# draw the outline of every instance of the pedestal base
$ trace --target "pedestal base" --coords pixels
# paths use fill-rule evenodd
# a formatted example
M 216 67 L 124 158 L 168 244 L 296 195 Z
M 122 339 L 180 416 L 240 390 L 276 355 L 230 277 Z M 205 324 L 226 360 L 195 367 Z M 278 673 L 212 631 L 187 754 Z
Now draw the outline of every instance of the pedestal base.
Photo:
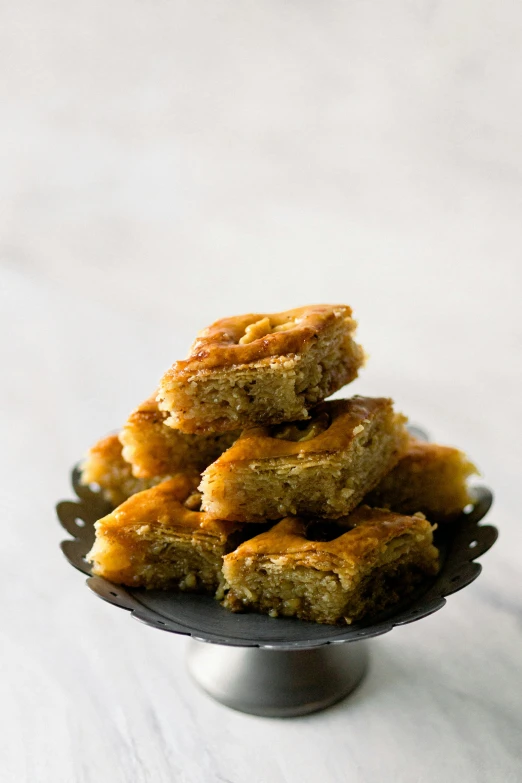
M 303 715 L 321 710 L 339 701 L 355 689 L 366 673 L 368 662 L 368 653 L 364 643 L 330 644 L 308 650 L 286 651 L 257 648 L 229 647 L 191 640 L 188 659 L 188 669 L 196 683 L 212 697 L 224 705 L 243 712 L 268 717 L 289 717 Z

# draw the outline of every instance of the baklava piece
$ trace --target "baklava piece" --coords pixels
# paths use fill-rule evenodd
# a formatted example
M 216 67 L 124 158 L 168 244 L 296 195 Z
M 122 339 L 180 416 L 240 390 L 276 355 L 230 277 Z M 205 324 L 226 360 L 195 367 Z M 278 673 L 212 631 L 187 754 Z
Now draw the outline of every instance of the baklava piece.
M 283 519 L 269 531 L 245 542 L 224 558 L 223 572 L 226 582 L 225 606 L 234 611 L 249 609 L 276 616 L 280 615 L 329 624 L 348 624 L 385 609 L 405 597 L 426 577 L 436 575 L 438 568 L 438 552 L 432 542 L 432 527 L 423 515 L 405 516 L 361 505 L 346 522 L 354 526 L 346 533 L 333 523 L 321 526 L 320 535 L 314 535 L 314 525 L 296 517 Z M 328 528 L 333 540 L 315 540 Z
M 222 583 L 222 558 L 235 544 L 231 543 L 238 525 L 210 518 L 199 510 L 200 495 L 197 491 L 198 475 L 179 474 L 153 488 L 134 495 L 116 509 L 95 524 L 96 536 L 95 543 L 87 558 L 93 564 L 92 573 L 115 583 L 136 587 L 169 589 L 178 588 L 182 590 L 215 593 Z
M 441 522 L 453 519 L 472 501 L 467 481 L 470 476 L 477 473 L 477 469 L 468 459 L 464 453 L 455 448 L 430 443 L 411 438 L 406 454 L 402 457 L 394 469 L 386 476 L 368 496 L 366 500 L 370 505 L 388 508 L 403 513 L 423 512 L 430 520 Z
M 122 457 L 122 446 L 116 433 L 106 437 L 97 442 L 89 451 L 81 467 L 81 483 L 85 485 L 97 485 L 107 501 L 116 506 L 123 502 L 132 495 L 155 485 L 165 477 L 159 476 L 143 479 L 137 478 L 133 475 L 131 465 Z
M 280 518 L 290 515 L 313 515 L 330 518 L 337 518 L 347 514 L 359 504 L 365 496 L 395 465 L 406 449 L 408 440 L 404 417 L 393 410 L 392 400 L 384 398 L 368 398 L 357 396 L 350 399 L 324 402 L 316 408 L 309 421 L 270 427 L 253 427 L 245 429 L 239 439 L 204 472 L 200 489 L 203 493 L 202 508 L 215 517 L 245 522 Z
M 356 323 L 348 306 L 321 305 L 300 308 L 272 315 L 252 314 L 219 320 L 199 334 L 187 360 L 176 362 L 161 378 L 158 397 L 160 408 L 170 414 L 166 424 L 188 433 L 209 433 L 240 429 L 252 423 L 272 424 L 309 418 L 309 409 L 355 378 L 364 360 L 363 350 L 353 339 Z
M 123 445 L 123 458 L 131 464 L 133 475 L 139 478 L 151 478 L 156 476 L 171 475 L 181 470 L 186 471 L 192 469 L 201 472 L 225 450 L 231 445 L 239 433 L 229 432 L 223 434 L 201 435 L 186 434 L 165 425 L 168 413 L 159 409 L 155 397 L 151 397 L 135 409 L 130 415 L 119 436 L 120 441 Z

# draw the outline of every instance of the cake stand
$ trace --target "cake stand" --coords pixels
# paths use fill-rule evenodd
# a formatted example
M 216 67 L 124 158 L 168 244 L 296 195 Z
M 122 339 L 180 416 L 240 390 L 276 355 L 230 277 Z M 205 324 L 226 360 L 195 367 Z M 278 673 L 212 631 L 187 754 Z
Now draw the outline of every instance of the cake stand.
M 275 618 L 251 613 L 235 614 L 226 610 L 212 597 L 186 593 L 127 588 L 90 575 L 90 564 L 84 560 L 94 541 L 94 522 L 112 509 L 98 493 L 79 483 L 79 471 L 77 467 L 72 472 L 72 486 L 78 498 L 74 501 L 62 501 L 56 506 L 60 522 L 73 539 L 63 541 L 61 547 L 69 563 L 88 576 L 87 585 L 99 597 L 117 607 L 130 611 L 132 617 L 161 630 L 192 637 L 187 667 L 194 681 L 214 699 L 234 709 L 261 716 L 286 717 L 302 715 L 320 710 L 344 698 L 361 682 L 367 669 L 368 659 L 366 640 L 386 633 L 394 627 L 421 619 L 443 607 L 447 596 L 467 586 L 478 577 L 482 567 L 474 560 L 492 547 L 498 535 L 493 526 L 479 524 L 492 505 L 492 494 L 484 485 L 473 489 L 473 504 L 455 522 L 439 526 L 435 534 L 435 542 L 440 549 L 442 566 L 439 575 L 427 582 L 405 602 L 369 620 L 348 626 L 321 625 L 289 618 Z

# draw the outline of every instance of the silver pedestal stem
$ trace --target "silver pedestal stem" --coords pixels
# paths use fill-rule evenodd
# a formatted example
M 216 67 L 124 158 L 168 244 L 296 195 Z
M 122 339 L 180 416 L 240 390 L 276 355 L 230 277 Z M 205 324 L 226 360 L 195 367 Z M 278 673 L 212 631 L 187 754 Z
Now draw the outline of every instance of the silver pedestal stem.
M 191 676 L 204 691 L 220 703 L 242 712 L 269 717 L 289 717 L 303 715 L 323 709 L 347 696 L 361 681 L 367 669 L 368 659 L 367 646 L 363 643 L 329 644 L 306 650 L 280 650 L 246 647 L 229 647 L 192 640 L 189 647 L 188 666 Z

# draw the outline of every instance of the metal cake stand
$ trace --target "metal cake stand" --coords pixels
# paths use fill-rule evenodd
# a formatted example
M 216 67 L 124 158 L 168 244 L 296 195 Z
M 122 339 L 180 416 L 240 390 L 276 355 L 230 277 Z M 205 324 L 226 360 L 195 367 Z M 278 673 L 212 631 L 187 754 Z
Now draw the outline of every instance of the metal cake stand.
M 84 560 L 94 541 L 94 522 L 112 509 L 99 494 L 79 483 L 79 470 L 75 468 L 71 477 L 77 500 L 59 502 L 57 511 L 61 524 L 73 538 L 62 542 L 61 547 L 69 563 L 88 576 L 87 585 L 96 595 L 113 605 L 131 611 L 131 616 L 155 628 L 192 637 L 188 660 L 189 672 L 196 683 L 214 699 L 234 709 L 257 715 L 277 717 L 297 716 L 320 710 L 344 698 L 361 682 L 367 670 L 368 654 L 364 641 L 388 632 L 394 627 L 421 619 L 443 607 L 447 596 L 467 586 L 478 577 L 482 567 L 474 560 L 493 546 L 498 532 L 493 526 L 479 524 L 492 505 L 492 493 L 484 486 L 474 488 L 474 505 L 456 521 L 439 527 L 434 539 L 441 552 L 442 567 L 438 576 L 428 582 L 405 602 L 367 621 L 347 626 L 321 625 L 288 618 L 271 618 L 265 615 L 231 613 L 210 596 L 122 587 L 95 576 L 90 576 L 90 564 Z

